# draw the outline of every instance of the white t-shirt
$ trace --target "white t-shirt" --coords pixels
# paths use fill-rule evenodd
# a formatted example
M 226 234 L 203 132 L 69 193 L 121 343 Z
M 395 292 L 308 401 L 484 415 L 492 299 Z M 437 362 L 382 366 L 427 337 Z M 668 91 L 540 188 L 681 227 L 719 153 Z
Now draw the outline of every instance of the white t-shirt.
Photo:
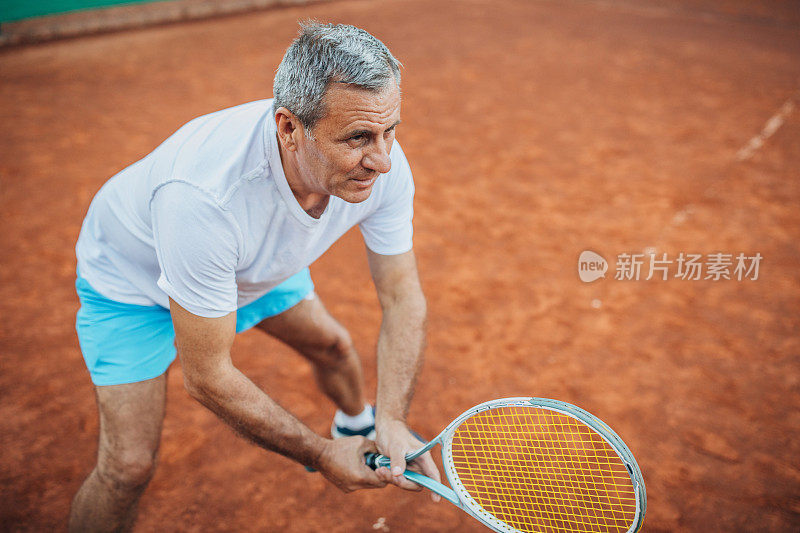
M 298 204 L 286 180 L 281 164 L 271 99 L 252 102 L 200 117 L 186 124 L 143 159 L 126 168 L 109 180 L 96 195 L 84 221 L 76 249 L 79 272 L 97 291 L 112 300 L 132 304 L 169 306 L 168 296 L 190 312 L 203 317 L 221 317 L 253 301 L 314 261 L 351 227 L 358 224 L 368 249 L 381 255 L 396 255 L 412 249 L 413 182 L 409 165 L 397 141 L 390 152 L 391 171 L 378 177 L 368 200 L 354 205 L 334 196 L 319 219 L 312 218 Z

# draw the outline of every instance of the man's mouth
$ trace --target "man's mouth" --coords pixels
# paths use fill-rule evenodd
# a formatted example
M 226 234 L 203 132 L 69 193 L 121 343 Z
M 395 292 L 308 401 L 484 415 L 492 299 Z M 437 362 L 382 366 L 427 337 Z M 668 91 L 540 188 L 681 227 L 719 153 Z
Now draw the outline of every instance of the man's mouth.
M 374 182 L 378 175 L 377 173 L 360 178 L 352 178 L 352 180 L 356 182 L 360 187 L 366 187 L 370 186 Z

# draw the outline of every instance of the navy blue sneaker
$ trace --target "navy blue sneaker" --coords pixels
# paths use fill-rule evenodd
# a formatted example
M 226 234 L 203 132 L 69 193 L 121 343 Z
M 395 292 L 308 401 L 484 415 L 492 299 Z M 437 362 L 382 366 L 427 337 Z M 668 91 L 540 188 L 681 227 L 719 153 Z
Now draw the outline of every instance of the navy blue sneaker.
M 331 436 L 335 439 L 356 436 L 361 436 L 374 441 L 376 437 L 375 426 L 375 406 L 370 406 L 372 414 L 372 423 L 361 428 L 353 429 L 336 424 L 335 417 L 331 427 Z

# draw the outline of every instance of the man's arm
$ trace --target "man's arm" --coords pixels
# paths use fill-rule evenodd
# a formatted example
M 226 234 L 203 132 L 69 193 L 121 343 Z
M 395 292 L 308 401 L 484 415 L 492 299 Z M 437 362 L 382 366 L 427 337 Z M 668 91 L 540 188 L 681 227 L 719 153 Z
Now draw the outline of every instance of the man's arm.
M 185 386 L 190 395 L 216 414 L 239 433 L 258 445 L 315 468 L 342 490 L 349 491 L 359 488 L 384 486 L 384 482 L 364 465 L 363 454 L 375 449 L 373 443 L 361 437 L 333 440 L 320 437 L 282 408 L 234 366 L 229 355 L 235 334 L 236 314 L 232 313 L 220 318 L 205 318 L 191 314 L 170 298 L 170 308 L 176 334 L 176 345 L 183 369 Z
M 406 425 L 406 418 L 418 374 L 422 366 L 426 323 L 426 302 L 420 283 L 413 251 L 397 255 L 387 256 L 376 254 L 368 249 L 368 258 L 371 272 L 383 314 L 377 346 L 378 374 L 378 390 L 376 408 L 376 429 L 378 450 L 391 458 L 391 475 L 381 469 L 378 474 L 386 481 L 411 490 L 420 490 L 419 486 L 406 480 L 401 474 L 406 469 L 405 454 L 420 447 L 419 441 L 410 434 Z M 440 480 L 439 472 L 428 453 L 415 461 L 417 467 L 430 477 Z

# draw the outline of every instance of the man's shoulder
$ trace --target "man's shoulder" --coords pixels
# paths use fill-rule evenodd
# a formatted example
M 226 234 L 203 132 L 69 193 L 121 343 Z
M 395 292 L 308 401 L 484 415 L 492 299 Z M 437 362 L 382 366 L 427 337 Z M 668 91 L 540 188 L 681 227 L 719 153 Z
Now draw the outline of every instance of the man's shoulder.
M 263 127 L 268 127 L 267 117 L 270 113 L 272 105 L 272 99 L 255 101 L 216 111 L 196 118 L 187 123 L 174 133 L 162 146 L 166 148 L 173 147 L 190 148 L 202 148 L 204 152 L 211 151 L 217 151 L 230 144 L 239 144 L 252 140 L 259 141 L 263 140 Z
M 189 127 L 200 128 L 214 126 L 227 121 L 231 121 L 235 123 L 244 122 L 251 122 L 259 120 L 266 114 L 271 112 L 273 99 L 263 99 L 240 104 L 212 112 L 198 117 L 185 124 L 182 129 Z
M 173 180 L 187 181 L 211 193 L 220 200 L 224 199 L 242 178 L 265 172 L 268 167 L 269 145 L 266 141 L 269 127 L 269 119 L 272 103 L 272 99 L 250 102 L 198 117 L 185 125 L 153 152 L 155 169 L 164 181 Z

